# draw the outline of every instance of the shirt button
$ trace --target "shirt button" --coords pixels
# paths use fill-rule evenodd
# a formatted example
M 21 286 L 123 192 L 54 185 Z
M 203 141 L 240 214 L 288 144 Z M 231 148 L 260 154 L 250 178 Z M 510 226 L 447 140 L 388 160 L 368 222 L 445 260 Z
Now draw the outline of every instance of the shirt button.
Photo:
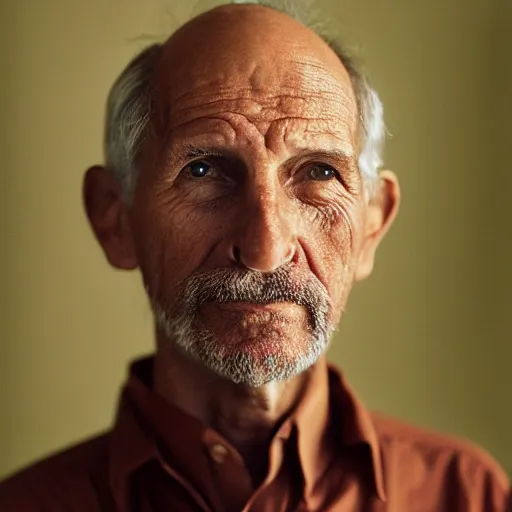
M 226 447 L 221 444 L 214 444 L 214 445 L 210 447 L 210 455 L 215 462 L 220 464 L 223 463 L 228 453 L 228 451 Z

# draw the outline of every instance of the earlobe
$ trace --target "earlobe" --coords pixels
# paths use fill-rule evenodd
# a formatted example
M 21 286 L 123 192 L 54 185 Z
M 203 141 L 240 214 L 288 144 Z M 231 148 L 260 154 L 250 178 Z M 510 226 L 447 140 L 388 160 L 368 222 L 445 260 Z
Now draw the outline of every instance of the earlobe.
M 398 211 L 400 200 L 400 190 L 397 177 L 393 172 L 387 170 L 379 172 L 379 186 L 368 203 L 364 233 L 355 274 L 355 280 L 359 281 L 368 277 L 372 273 L 377 248 L 396 217 Z
M 121 188 L 112 173 L 108 170 L 101 166 L 94 166 L 87 170 L 84 180 L 83 192 L 84 206 L 92 228 L 98 241 L 102 247 L 109 263 L 116 268 L 130 270 L 138 266 L 129 219 L 129 210 L 123 198 Z

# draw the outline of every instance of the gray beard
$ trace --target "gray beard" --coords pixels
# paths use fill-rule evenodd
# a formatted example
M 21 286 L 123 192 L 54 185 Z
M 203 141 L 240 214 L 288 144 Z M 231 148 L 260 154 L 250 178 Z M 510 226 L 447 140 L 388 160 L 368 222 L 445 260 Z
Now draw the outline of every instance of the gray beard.
M 184 282 L 182 290 L 171 307 L 151 295 L 148 290 L 157 326 L 164 332 L 168 339 L 188 355 L 219 375 L 235 383 L 257 388 L 269 382 L 288 380 L 312 366 L 327 349 L 334 329 L 329 320 L 330 304 L 328 293 L 322 283 L 311 273 L 304 275 L 293 271 L 291 267 L 283 267 L 275 271 L 266 273 L 254 271 L 233 269 L 220 269 L 193 275 Z M 297 304 L 307 309 L 309 327 L 303 340 L 292 347 L 287 346 L 285 350 L 273 350 L 271 354 L 256 357 L 252 351 L 230 349 L 209 329 L 195 327 L 199 307 L 206 302 L 220 303 L 241 302 L 264 304 L 284 302 Z M 267 341 L 263 335 L 261 340 L 252 342 L 264 345 Z M 293 340 L 283 340 L 282 343 L 293 343 Z M 276 340 L 270 342 L 275 346 Z

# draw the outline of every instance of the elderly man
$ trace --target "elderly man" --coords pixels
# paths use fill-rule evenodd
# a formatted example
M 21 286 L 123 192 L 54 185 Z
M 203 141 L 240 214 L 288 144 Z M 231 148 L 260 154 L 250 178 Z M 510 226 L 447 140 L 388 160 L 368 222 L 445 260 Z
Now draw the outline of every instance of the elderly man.
M 508 487 L 507 477 L 490 457 L 475 447 L 369 413 L 352 393 L 337 370 L 327 365 L 325 352 L 354 282 L 371 274 L 376 248 L 395 217 L 399 201 L 398 181 L 390 171 L 378 172 L 384 130 L 380 100 L 346 55 L 333 44 L 281 11 L 256 5 L 228 5 L 210 11 L 185 24 L 164 44 L 147 48 L 128 65 L 115 84 L 109 96 L 106 132 L 106 166 L 88 169 L 83 193 L 90 222 L 110 264 L 121 269 L 139 268 L 154 311 L 156 331 L 156 357 L 135 362 L 123 392 L 115 427 L 108 433 L 52 457 L 16 475 L 0 486 L 1 512 L 60 511 L 231 511 L 335 511 L 450 512 L 505 511 Z

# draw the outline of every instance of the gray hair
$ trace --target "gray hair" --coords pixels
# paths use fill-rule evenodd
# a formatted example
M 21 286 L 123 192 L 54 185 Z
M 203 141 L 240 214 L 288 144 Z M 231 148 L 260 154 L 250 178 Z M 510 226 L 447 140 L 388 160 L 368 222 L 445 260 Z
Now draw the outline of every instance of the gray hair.
M 127 65 L 113 85 L 108 95 L 104 144 L 106 166 L 113 171 L 121 186 L 127 200 L 131 199 L 137 179 L 137 161 L 141 147 L 147 134 L 151 108 L 150 81 L 162 48 L 162 44 L 153 44 L 142 51 Z M 386 132 L 383 116 L 383 106 L 376 91 L 371 87 L 367 78 L 359 68 L 354 60 L 338 42 L 328 36 L 319 23 L 310 21 L 305 9 L 296 8 L 298 3 L 285 0 L 273 0 L 269 2 L 259 2 L 240 0 L 233 0 L 237 4 L 248 3 L 253 4 L 257 3 L 286 13 L 318 34 L 331 48 L 337 55 L 349 74 L 356 99 L 360 118 L 360 149 L 358 157 L 358 166 L 364 181 L 366 193 L 371 196 L 378 180 L 378 171 L 383 162 L 382 155 Z

